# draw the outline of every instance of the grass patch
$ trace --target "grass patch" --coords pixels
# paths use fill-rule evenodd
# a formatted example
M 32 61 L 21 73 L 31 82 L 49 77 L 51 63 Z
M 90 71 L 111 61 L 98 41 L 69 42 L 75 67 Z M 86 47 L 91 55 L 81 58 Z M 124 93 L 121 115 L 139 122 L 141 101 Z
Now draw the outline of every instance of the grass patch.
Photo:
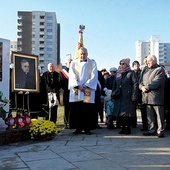
M 64 128 L 64 106 L 59 106 L 58 108 L 57 119 L 57 123 L 56 123 L 58 128 L 61 130 Z

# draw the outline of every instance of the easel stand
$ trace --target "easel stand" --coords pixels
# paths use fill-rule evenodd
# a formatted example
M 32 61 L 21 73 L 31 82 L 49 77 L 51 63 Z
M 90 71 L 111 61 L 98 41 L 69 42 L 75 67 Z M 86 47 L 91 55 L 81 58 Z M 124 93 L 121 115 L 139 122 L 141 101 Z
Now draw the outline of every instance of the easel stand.
M 21 109 L 24 111 L 27 110 L 29 114 L 30 117 L 30 108 L 29 97 L 29 93 L 31 92 L 25 92 L 25 93 L 21 91 L 22 92 L 16 93 L 15 94 L 15 107 L 18 111 L 19 108 L 18 101 L 21 102 L 22 101 Z M 19 100 L 19 99 L 18 95 L 22 95 L 22 100 Z M 26 106 L 25 104 L 26 102 Z

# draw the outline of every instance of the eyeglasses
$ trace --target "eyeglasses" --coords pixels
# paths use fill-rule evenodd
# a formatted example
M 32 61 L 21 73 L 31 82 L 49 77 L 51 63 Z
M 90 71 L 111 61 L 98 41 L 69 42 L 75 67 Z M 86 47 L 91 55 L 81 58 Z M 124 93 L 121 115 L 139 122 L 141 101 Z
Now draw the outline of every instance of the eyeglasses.
M 120 63 L 120 65 L 125 65 L 125 63 Z

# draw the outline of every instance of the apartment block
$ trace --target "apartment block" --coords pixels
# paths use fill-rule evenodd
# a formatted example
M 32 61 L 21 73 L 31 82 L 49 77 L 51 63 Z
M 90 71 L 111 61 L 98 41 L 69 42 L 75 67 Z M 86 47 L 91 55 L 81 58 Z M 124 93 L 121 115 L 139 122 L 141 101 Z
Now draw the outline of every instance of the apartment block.
M 154 55 L 156 56 L 158 60 L 158 64 L 163 65 L 167 68 L 170 68 L 170 43 L 167 43 L 161 42 L 160 36 L 158 35 L 152 35 L 149 41 L 138 40 L 136 43 L 136 60 L 138 60 L 142 66 L 144 64 L 143 61 L 145 56 L 150 55 Z
M 35 11 L 30 12 L 28 11 L 18 11 L 18 32 L 17 47 L 17 51 L 22 53 L 38 55 L 39 57 L 39 64 L 42 69 L 42 70 L 46 71 L 48 63 L 52 62 L 53 63 L 57 65 L 60 64 L 60 25 L 61 24 L 57 23 L 56 14 L 55 12 Z

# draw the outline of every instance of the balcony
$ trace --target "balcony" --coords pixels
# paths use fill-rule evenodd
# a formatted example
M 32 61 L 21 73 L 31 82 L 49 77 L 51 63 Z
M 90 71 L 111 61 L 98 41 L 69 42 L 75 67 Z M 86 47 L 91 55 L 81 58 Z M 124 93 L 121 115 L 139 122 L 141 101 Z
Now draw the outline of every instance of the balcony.
M 17 35 L 20 37 L 22 36 L 22 32 L 20 31 L 16 33 L 18 34 Z
M 22 30 L 22 25 L 19 25 L 17 26 L 18 30 Z
M 43 50 L 39 50 L 41 51 L 44 51 L 45 47 L 45 45 L 43 44 L 39 44 L 39 48 Z
M 44 61 L 46 59 L 43 57 L 39 57 L 39 58 L 40 61 Z
M 18 19 L 18 24 L 22 24 L 22 19 Z

